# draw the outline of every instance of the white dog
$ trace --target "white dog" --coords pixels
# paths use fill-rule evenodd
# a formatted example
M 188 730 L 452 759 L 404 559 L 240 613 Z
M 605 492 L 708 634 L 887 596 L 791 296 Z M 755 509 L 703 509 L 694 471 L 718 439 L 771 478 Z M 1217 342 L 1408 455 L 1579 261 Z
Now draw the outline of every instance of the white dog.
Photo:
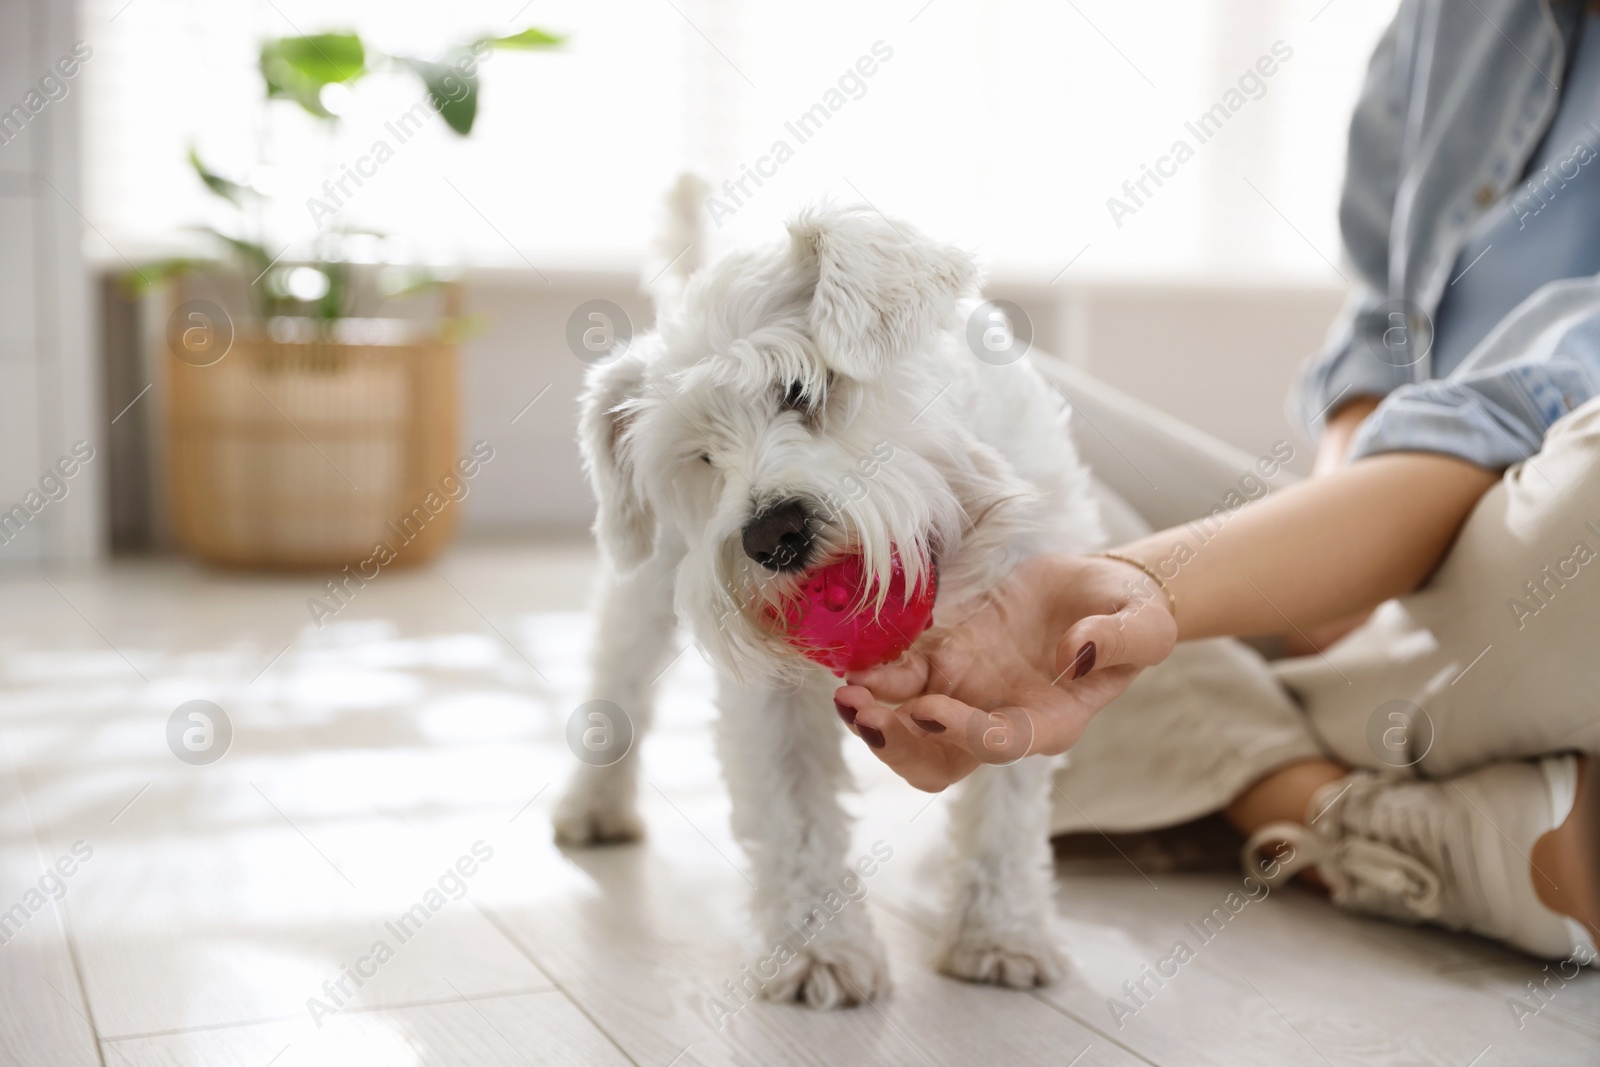
M 954 623 L 1020 559 L 1044 552 L 1093 550 L 1103 541 L 1087 477 L 1067 433 L 1062 399 L 1024 362 L 997 367 L 974 356 L 965 325 L 977 303 L 978 271 L 969 256 L 865 208 L 827 208 L 801 213 L 779 245 L 731 254 L 695 274 L 652 333 L 639 337 L 619 359 L 592 372 L 583 404 L 580 441 L 599 504 L 595 530 L 606 564 L 592 695 L 623 707 L 640 735 L 651 720 L 651 681 L 669 660 L 677 618 L 685 619 L 719 672 L 719 751 L 733 801 L 733 826 L 754 868 L 756 917 L 767 945 L 786 940 L 845 876 L 850 834 L 837 794 L 850 783 L 841 747 L 847 737 L 830 702 L 839 679 L 804 659 L 761 622 L 761 610 L 798 588 L 808 568 L 846 551 L 858 551 L 885 591 L 892 553 L 899 553 L 912 583 L 938 565 L 937 626 Z M 953 807 L 954 887 L 939 968 L 954 977 L 1024 988 L 1054 981 L 1063 967 L 1050 938 L 1049 759 L 1030 757 L 1008 766 L 985 766 L 962 783 Z M 855 906 L 830 917 L 761 991 L 764 997 L 832 1008 L 873 998 L 889 988 L 885 959 L 866 910 Z M 556 811 L 557 840 L 571 845 L 634 840 L 643 829 L 635 806 L 640 764 L 635 750 L 610 767 L 581 766 Z

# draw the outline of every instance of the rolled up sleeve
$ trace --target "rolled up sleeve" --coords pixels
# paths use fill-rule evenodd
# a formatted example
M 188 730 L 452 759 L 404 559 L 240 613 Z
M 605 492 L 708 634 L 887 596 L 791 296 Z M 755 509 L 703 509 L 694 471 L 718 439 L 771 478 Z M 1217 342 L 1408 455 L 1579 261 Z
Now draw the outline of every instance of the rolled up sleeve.
M 1319 437 L 1328 416 L 1346 403 L 1361 396 L 1384 397 L 1415 380 L 1415 372 L 1405 359 L 1391 355 L 1395 347 L 1384 345 L 1384 334 L 1398 326 L 1388 321 L 1383 302 L 1363 286 L 1352 295 L 1333 326 L 1323 349 L 1307 363 L 1290 398 L 1290 417 L 1310 441 Z
M 1600 279 L 1586 278 L 1553 283 L 1537 291 L 1491 333 L 1449 378 L 1405 384 L 1394 389 L 1363 423 L 1351 446 L 1350 459 L 1387 452 L 1416 451 L 1450 455 L 1498 471 L 1538 453 L 1550 425 L 1600 392 Z

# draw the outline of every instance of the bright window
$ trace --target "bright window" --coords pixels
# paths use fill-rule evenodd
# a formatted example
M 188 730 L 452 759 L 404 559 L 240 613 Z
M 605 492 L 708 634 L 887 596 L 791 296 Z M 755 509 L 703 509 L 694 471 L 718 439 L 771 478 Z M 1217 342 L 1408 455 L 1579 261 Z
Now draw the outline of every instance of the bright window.
M 1222 0 L 930 0 L 880 4 L 827 0 L 788 5 L 727 0 L 539 0 L 518 13 L 517 1 L 325 0 L 83 0 L 81 35 L 96 51 L 83 70 L 86 213 L 98 230 L 85 239 L 94 259 L 163 250 L 213 209 L 183 159 L 191 142 L 222 172 L 248 176 L 263 145 L 273 167 L 260 175 L 283 193 L 271 218 L 276 243 L 308 242 L 317 228 L 306 202 L 327 179 L 386 139 L 395 153 L 340 211 L 338 224 L 402 235 L 427 257 L 542 270 L 640 263 L 653 237 L 663 191 L 685 167 L 745 189 L 722 195 L 720 235 L 743 240 L 777 236 L 782 218 L 817 195 L 862 200 L 978 250 L 999 267 L 1052 278 L 1079 254 L 1073 272 L 1331 276 L 1338 249 L 1335 210 L 1348 116 L 1372 45 L 1392 12 L 1392 0 L 1226 2 Z M 479 126 L 461 141 L 436 121 L 401 145 L 385 126 L 422 98 L 417 82 L 400 74 L 375 76 L 356 90 L 334 145 L 288 103 L 262 110 L 256 48 L 268 36 L 354 27 L 384 51 L 430 55 L 446 43 L 532 24 L 572 35 L 559 53 L 498 53 L 484 65 Z

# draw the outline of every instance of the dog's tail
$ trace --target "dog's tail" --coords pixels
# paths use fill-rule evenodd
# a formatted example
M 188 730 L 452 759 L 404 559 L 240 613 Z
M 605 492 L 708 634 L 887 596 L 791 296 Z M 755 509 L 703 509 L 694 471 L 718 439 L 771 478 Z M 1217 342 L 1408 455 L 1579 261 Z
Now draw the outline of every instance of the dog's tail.
M 677 178 L 664 200 L 664 219 L 655 244 L 654 255 L 646 267 L 644 283 L 656 306 L 657 317 L 680 299 L 688 280 L 705 262 L 709 253 L 709 221 L 705 206 L 711 188 L 703 178 L 693 172 L 684 172 Z

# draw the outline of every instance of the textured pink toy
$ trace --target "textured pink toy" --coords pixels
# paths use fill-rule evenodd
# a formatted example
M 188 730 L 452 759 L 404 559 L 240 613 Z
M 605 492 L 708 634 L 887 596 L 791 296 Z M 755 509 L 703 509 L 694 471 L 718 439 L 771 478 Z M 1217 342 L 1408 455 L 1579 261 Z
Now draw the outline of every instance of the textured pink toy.
M 867 578 L 859 555 L 850 555 L 809 572 L 799 597 L 785 606 L 785 623 L 779 626 L 776 609 L 767 608 L 768 620 L 805 656 L 841 677 L 848 671 L 863 670 L 896 660 L 930 626 L 938 582 L 937 566 L 931 563 L 927 577 L 908 600 L 903 565 L 897 553 L 893 558 L 887 598 L 880 612 L 871 610 L 875 586 L 864 594 Z M 865 601 L 865 608 L 854 613 L 849 610 Z

